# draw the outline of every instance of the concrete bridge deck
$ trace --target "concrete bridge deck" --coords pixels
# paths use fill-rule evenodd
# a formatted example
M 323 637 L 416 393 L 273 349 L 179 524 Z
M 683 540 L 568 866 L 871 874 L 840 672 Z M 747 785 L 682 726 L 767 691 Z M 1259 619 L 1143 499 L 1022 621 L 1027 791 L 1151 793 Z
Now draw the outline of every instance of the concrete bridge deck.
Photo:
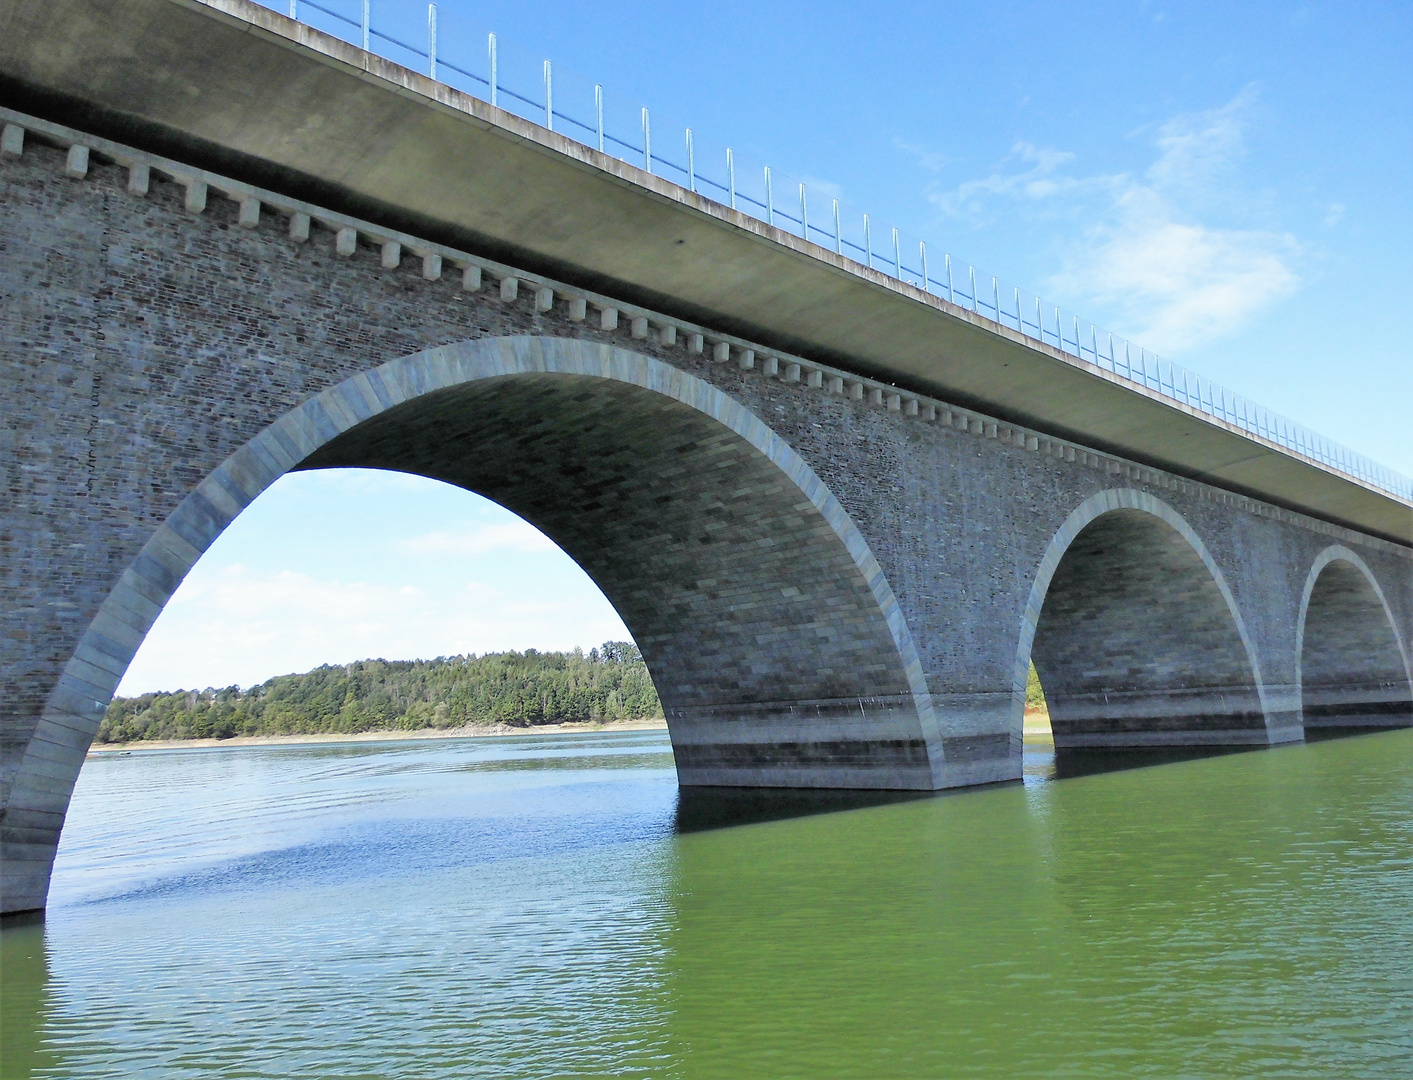
M 548 273 L 549 259 L 500 257 L 445 222 L 354 212 L 355 194 L 320 203 L 295 170 L 261 165 L 277 185 L 211 168 L 210 144 L 129 114 L 131 142 L 105 135 L 119 119 L 112 102 L 93 104 L 94 128 L 74 124 L 75 100 L 26 84 L 27 99 L 63 116 L 0 108 L 0 408 L 8 499 L 0 508 L 0 807 L 0 910 L 41 908 L 70 792 L 105 706 L 160 609 L 223 527 L 288 470 L 356 465 L 417 472 L 486 494 L 539 526 L 593 575 L 639 642 L 665 707 L 682 784 L 932 789 L 1018 778 L 1026 670 L 1033 658 L 1047 691 L 1058 746 L 1280 744 L 1316 726 L 1359 728 L 1413 724 L 1413 512 L 1388 495 L 1121 386 L 945 303 L 824 258 L 624 177 L 608 177 L 633 199 L 720 233 L 723 273 L 714 304 L 768 269 L 794 266 L 801 312 L 817 272 L 844 282 L 833 296 L 865 323 L 814 327 L 824 345 L 705 307 L 699 320 L 621 276 Z M 1164 409 L 1173 440 L 1187 429 L 1201 467 L 1163 468 L 1159 453 L 1116 453 L 1111 435 L 1149 409 Z M 1028 364 L 1075 419 L 1096 394 L 1094 437 L 1075 438 L 1069 424 L 1007 408 L 1008 365 Z M 495 135 L 485 155 L 558 152 L 483 119 L 377 85 L 378 90 Z M 904 304 L 944 378 L 908 380 L 907 322 Z M 993 370 L 997 407 L 942 385 L 986 373 Z M 207 5 L 152 0 L 152 8 L 211 20 Z M 22 63 L 69 64 L 68 38 Z M 288 40 L 244 33 L 304 61 Z M 174 100 L 201 93 L 174 77 Z
M 1090 446 L 1402 542 L 1413 542 L 1413 505 L 1359 480 L 861 264 L 247 0 L 17 0 L 0 13 L 0 92 L 9 105 L 432 240 L 440 241 L 779 349 L 1078 440 Z

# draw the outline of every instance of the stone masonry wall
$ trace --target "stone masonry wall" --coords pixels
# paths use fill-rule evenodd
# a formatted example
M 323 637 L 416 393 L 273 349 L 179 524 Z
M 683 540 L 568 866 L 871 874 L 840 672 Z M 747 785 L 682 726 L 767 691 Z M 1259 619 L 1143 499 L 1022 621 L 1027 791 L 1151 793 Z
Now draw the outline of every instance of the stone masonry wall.
M 240 204 L 211 193 L 203 213 L 188 211 L 189 189 L 153 174 L 146 195 L 129 193 L 130 171 L 93 156 L 82 179 L 65 175 L 73 156 L 30 136 L 21 155 L 0 158 L 0 363 L 4 381 L 3 464 L 8 505 L 0 518 L 0 570 L 7 600 L 0 618 L 4 688 L 0 719 L 5 784 L 51 689 L 93 614 L 149 535 L 204 476 L 281 415 L 333 384 L 395 358 L 452 342 L 527 333 L 625 344 L 707 380 L 760 417 L 821 477 L 866 538 L 905 614 L 948 739 L 989 743 L 1002 756 L 1019 751 L 1016 648 L 1030 592 L 1052 539 L 1078 505 L 1116 487 L 1146 492 L 1171 507 L 1204 542 L 1246 622 L 1270 709 L 1297 711 L 1295 640 L 1302 590 L 1314 558 L 1332 543 L 1355 550 L 1380 583 L 1405 645 L 1413 635 L 1413 563 L 1404 549 L 933 402 L 824 369 L 790 383 L 789 358 L 772 374 L 772 353 L 759 349 L 749 370 L 739 342 L 718 362 L 710 335 L 698 354 L 685 332 L 669 345 L 657 327 L 626 318 L 610 330 L 559 298 L 542 311 L 532 288 L 513 296 L 489 278 L 471 292 L 454 273 L 426 281 L 418 259 L 385 270 L 380 247 L 365 240 L 347 257 L 336 254 L 334 234 L 317 228 L 305 242 L 291 238 L 287 217 L 267 211 L 243 225 Z

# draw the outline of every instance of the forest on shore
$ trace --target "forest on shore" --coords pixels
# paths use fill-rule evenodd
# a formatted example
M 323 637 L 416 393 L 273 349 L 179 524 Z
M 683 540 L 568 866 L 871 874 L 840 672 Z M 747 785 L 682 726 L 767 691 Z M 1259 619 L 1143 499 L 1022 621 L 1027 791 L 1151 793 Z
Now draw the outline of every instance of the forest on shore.
M 101 743 L 302 734 L 350 734 L 374 731 L 437 729 L 501 725 L 520 727 L 571 722 L 611 721 L 662 717 L 662 707 L 637 647 L 628 642 L 609 642 L 588 652 L 510 652 L 409 661 L 366 660 L 342 665 L 325 665 L 303 674 L 280 675 L 256 686 L 151 693 L 112 700 L 94 741 Z
M 511 727 L 660 718 L 664 712 L 637 647 L 629 642 L 608 642 L 588 652 L 509 652 L 408 661 L 367 660 L 341 665 L 324 665 L 306 673 L 278 676 L 253 687 L 158 692 L 113 700 L 94 740 L 101 744 L 246 736 L 332 734 L 505 725 Z M 1027 690 L 1027 709 L 1045 708 L 1043 692 L 1032 665 Z

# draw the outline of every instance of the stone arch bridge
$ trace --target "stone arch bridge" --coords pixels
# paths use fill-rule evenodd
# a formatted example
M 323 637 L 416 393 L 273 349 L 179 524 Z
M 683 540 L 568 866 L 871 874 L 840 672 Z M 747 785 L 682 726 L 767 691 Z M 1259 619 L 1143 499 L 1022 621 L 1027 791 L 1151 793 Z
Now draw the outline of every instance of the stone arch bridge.
M 1213 482 L 1002 408 L 868 373 L 870 365 L 737 332 L 730 319 L 712 322 L 503 260 L 31 114 L 5 109 L 0 175 L 0 352 L 6 497 L 0 509 L 4 586 L 0 755 L 4 911 L 41 908 L 72 785 L 109 699 L 149 627 L 192 565 L 239 512 L 287 470 L 350 466 L 402 470 L 447 481 L 492 498 L 540 527 L 595 578 L 639 643 L 664 705 L 682 784 L 934 789 L 1018 778 L 1026 670 L 1033 659 L 1048 693 L 1057 746 L 1272 744 L 1302 739 L 1311 728 L 1413 725 L 1413 508 L 1371 491 L 1369 525 L 1252 494 L 1257 485 Z M 929 299 L 942 314 L 975 328 L 982 321 Z

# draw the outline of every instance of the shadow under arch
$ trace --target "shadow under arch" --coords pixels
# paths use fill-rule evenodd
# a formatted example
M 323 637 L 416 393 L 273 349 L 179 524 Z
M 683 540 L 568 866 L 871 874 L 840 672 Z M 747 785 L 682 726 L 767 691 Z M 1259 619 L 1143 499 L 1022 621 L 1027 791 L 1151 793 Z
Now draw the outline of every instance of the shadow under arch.
M 1056 747 L 1237 746 L 1296 740 L 1301 732 L 1272 724 L 1256 653 L 1227 582 L 1201 540 L 1176 510 L 1148 493 L 1134 489 L 1111 489 L 1087 498 L 1059 528 L 1041 559 L 1022 619 L 1013 675 L 1013 723 L 1020 724 L 1029 664 L 1033 660 L 1045 691 Z
M 1346 546 L 1337 544 L 1325 548 L 1314 560 L 1302 592 L 1296 634 L 1296 669 L 1306 736 L 1413 726 L 1413 663 L 1379 583 L 1363 559 Z
M 580 563 L 619 611 L 645 656 L 667 713 L 681 784 L 690 785 L 818 787 L 929 790 L 947 783 L 941 740 L 916 647 L 884 573 L 848 514 L 809 466 L 753 413 L 713 386 L 668 364 L 616 346 L 572 339 L 520 336 L 467 341 L 426 350 L 351 377 L 279 418 L 206 477 L 153 534 L 104 602 L 57 682 L 18 768 L 5 811 L 7 909 L 42 908 L 53 856 L 79 766 L 122 674 L 163 606 L 208 546 L 254 498 L 287 470 L 353 465 L 415 472 L 477 491 L 530 520 Z

